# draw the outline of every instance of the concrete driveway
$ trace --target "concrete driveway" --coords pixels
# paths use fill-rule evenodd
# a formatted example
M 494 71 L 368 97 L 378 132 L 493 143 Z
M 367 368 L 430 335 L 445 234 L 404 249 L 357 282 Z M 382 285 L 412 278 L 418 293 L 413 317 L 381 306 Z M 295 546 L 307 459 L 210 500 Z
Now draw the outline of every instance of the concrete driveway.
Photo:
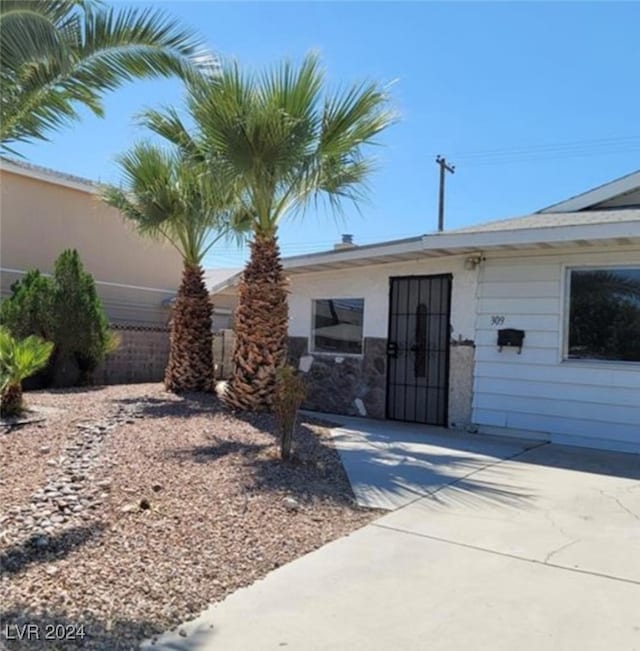
M 266 578 L 211 607 L 197 620 L 184 626 L 187 638 L 169 632 L 152 648 L 231 651 L 288 649 L 297 651 L 482 650 L 640 650 L 640 456 L 601 452 L 525 441 L 456 434 L 449 431 L 355 419 L 341 419 L 334 436 L 359 502 L 393 510 L 372 524 L 271 573 Z

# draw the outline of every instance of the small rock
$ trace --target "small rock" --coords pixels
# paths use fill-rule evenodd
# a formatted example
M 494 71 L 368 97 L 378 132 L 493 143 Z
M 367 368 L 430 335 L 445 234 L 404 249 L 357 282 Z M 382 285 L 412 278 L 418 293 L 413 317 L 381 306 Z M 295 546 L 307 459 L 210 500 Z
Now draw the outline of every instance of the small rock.
M 151 487 L 154 492 L 158 492 L 162 490 L 163 488 L 164 487 L 160 484 L 155 484 Z
M 144 498 L 140 501 L 139 506 L 141 510 L 147 510 L 151 509 L 151 504 L 148 499 Z
M 57 465 L 57 461 L 55 459 L 51 459 L 47 461 L 47 465 L 52 466 L 53 466 Z
M 44 454 L 48 454 L 51 450 L 52 449 L 48 446 L 41 446 L 39 449 L 40 453 Z
M 121 512 L 125 513 L 129 513 L 134 512 L 138 510 L 138 505 L 134 503 L 131 503 L 126 505 L 121 508 Z
M 96 484 L 96 486 L 104 491 L 107 491 L 111 489 L 111 480 L 107 479 L 106 480 L 98 481 Z
M 58 573 L 58 568 L 53 566 L 50 566 L 45 569 L 46 573 L 50 576 L 52 576 Z
M 283 501 L 284 505 L 288 510 L 293 511 L 298 511 L 302 505 L 294 498 L 289 496 L 284 498 Z
M 187 633 L 185 629 L 181 628 L 178 633 L 182 637 L 187 637 Z
M 38 535 L 32 540 L 34 547 L 42 549 L 48 547 L 49 543 L 49 539 L 48 536 L 44 535 Z

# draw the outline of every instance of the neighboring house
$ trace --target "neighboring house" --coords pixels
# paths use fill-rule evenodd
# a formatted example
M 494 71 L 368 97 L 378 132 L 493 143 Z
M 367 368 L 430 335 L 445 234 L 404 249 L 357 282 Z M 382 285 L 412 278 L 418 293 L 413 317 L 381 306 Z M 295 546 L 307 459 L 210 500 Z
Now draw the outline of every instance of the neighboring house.
M 305 406 L 317 410 L 455 427 L 486 433 L 543 438 L 557 442 L 640 452 L 640 171 L 528 216 L 395 241 L 288 258 L 283 262 L 290 280 L 290 357 L 307 375 L 311 390 Z
M 45 273 L 52 273 L 55 260 L 64 249 L 73 248 L 78 250 L 85 267 L 95 278 L 97 290 L 111 324 L 121 333 L 122 345 L 98 379 L 105 381 L 160 380 L 167 356 L 167 322 L 170 315 L 170 303 L 180 281 L 182 265 L 180 255 L 171 246 L 141 237 L 124 220 L 117 210 L 102 203 L 97 195 L 97 183 L 18 161 L 3 158 L 0 162 L 0 290 L 3 298 L 10 294 L 11 285 L 29 270 L 36 268 Z
M 237 268 L 217 268 L 205 270 L 205 282 L 212 298 L 213 308 L 213 328 L 215 332 L 232 328 L 233 324 L 233 313 L 237 304 L 237 292 L 231 287 L 229 287 L 229 280 L 238 278 L 241 270 Z

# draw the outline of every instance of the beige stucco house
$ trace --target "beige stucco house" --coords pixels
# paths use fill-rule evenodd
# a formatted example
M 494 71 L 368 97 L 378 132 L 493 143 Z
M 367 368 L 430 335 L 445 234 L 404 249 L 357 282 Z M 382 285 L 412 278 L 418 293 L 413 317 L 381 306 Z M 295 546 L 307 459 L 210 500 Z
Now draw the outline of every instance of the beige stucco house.
M 16 161 L 2 159 L 0 167 L 0 264 L 2 297 L 10 293 L 10 286 L 30 269 L 36 268 L 45 273 L 52 272 L 55 259 L 66 248 L 77 248 L 87 270 L 92 273 L 110 321 L 114 324 L 144 326 L 165 326 L 169 315 L 168 302 L 175 293 L 181 274 L 181 257 L 171 246 L 140 237 L 117 211 L 101 202 L 97 195 L 97 185 L 90 181 Z
M 98 185 L 90 181 L 18 161 L 1 158 L 0 163 L 0 291 L 3 298 L 10 294 L 11 285 L 29 270 L 36 268 L 45 273 L 52 273 L 55 260 L 63 249 L 77 248 L 87 270 L 94 276 L 98 292 L 110 322 L 121 333 L 122 345 L 100 378 L 104 381 L 160 380 L 166 362 L 167 346 L 167 324 L 170 314 L 170 302 L 179 284 L 182 265 L 180 255 L 170 245 L 139 236 L 117 211 L 101 202 L 97 194 Z

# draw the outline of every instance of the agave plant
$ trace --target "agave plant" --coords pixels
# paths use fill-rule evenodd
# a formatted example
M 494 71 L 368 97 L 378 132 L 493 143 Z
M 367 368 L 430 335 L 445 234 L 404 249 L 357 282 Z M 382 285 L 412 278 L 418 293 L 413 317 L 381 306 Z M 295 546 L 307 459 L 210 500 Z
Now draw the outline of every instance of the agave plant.
M 0 416 L 15 416 L 23 410 L 22 381 L 46 366 L 53 349 L 53 343 L 44 340 L 36 336 L 30 336 L 21 340 L 16 339 L 4 328 L 0 328 Z

